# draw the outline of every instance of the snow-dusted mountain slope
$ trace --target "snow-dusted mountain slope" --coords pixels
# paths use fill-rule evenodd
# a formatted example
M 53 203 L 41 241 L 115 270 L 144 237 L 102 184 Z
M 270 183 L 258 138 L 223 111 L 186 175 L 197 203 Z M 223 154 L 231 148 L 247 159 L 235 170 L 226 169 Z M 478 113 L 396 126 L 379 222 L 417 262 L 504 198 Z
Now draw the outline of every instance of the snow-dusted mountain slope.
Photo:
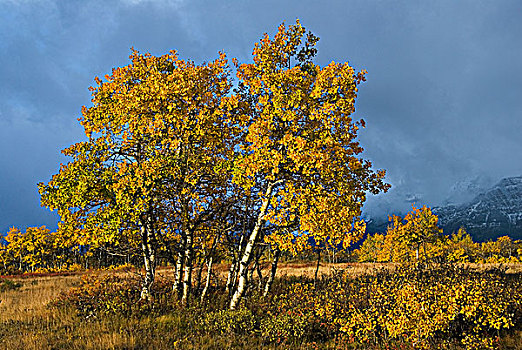
M 522 239 L 522 176 L 516 177 L 505 178 L 488 190 L 478 195 L 470 201 L 461 205 L 449 205 L 432 209 L 439 215 L 440 223 L 446 233 L 450 233 L 463 226 L 471 234 L 474 239 L 482 241 L 496 238 L 503 235 L 508 235 L 515 239 Z

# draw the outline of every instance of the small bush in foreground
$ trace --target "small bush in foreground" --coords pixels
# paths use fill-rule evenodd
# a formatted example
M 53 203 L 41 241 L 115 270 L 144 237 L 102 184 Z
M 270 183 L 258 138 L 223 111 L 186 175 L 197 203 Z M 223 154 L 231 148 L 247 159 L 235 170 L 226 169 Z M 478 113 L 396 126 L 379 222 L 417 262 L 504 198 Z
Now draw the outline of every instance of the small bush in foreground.
M 162 278 L 157 279 L 151 292 L 152 300 L 144 300 L 140 299 L 141 286 L 141 279 L 137 276 L 133 276 L 107 275 L 100 277 L 96 275 L 87 275 L 82 278 L 80 286 L 71 290 L 67 293 L 62 294 L 49 305 L 52 307 L 65 307 L 72 306 L 77 312 L 79 316 L 86 319 L 91 318 L 95 318 L 107 315 L 119 315 L 128 317 L 134 315 L 140 315 L 161 314 L 172 310 L 172 284 L 169 280 Z
M 255 316 L 250 309 L 228 310 L 224 310 L 216 311 L 207 313 L 203 318 L 201 324 L 208 332 L 220 334 L 252 334 L 257 328 Z
M 312 279 L 291 277 L 279 279 L 274 286 L 274 294 L 266 299 L 253 291 L 242 308 L 233 311 L 219 309 L 226 305 L 226 295 L 219 290 L 213 292 L 208 303 L 183 309 L 176 301 L 171 293 L 171 281 L 164 279 L 155 284 L 152 302 L 139 301 L 139 280 L 114 276 L 86 278 L 80 287 L 60 297 L 53 306 L 73 306 L 81 317 L 102 319 L 113 316 L 140 319 L 161 320 L 166 317 L 163 323 L 172 332 L 189 337 L 214 336 L 235 338 L 245 336 L 259 344 L 277 344 L 292 348 L 313 344 L 327 348 L 332 345 L 343 348 L 414 348 L 435 349 L 442 348 L 491 349 L 501 347 L 499 340 L 508 339 L 515 344 L 522 331 L 522 277 L 518 274 L 506 274 L 498 270 L 479 272 L 453 266 L 444 266 L 430 269 L 401 267 L 392 272 L 385 270 L 357 277 L 353 277 L 341 271 L 314 284 Z
M 455 267 L 445 267 L 432 270 L 419 270 L 404 268 L 392 273 L 384 271 L 375 274 L 353 278 L 342 273 L 336 276 L 319 289 L 315 289 L 311 283 L 296 283 L 288 287 L 287 291 L 275 297 L 279 317 L 290 314 L 294 315 L 289 322 L 296 324 L 300 318 L 309 320 L 308 325 L 315 323 L 323 326 L 318 328 L 326 337 L 341 336 L 349 343 L 378 346 L 394 343 L 410 344 L 418 348 L 439 348 L 451 344 L 460 344 L 468 348 L 494 348 L 500 334 L 508 334 L 512 329 L 522 329 L 522 280 L 520 275 L 507 275 L 494 271 L 486 273 L 478 273 Z

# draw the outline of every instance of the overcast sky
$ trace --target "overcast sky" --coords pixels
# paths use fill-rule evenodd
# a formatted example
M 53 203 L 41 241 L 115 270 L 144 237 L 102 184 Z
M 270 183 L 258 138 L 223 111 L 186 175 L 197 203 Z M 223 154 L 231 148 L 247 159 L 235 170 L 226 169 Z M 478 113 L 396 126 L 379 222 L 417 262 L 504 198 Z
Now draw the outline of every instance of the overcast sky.
M 90 106 L 89 88 L 95 76 L 103 76 L 114 67 L 129 64 L 130 47 L 157 55 L 176 48 L 182 57 L 200 62 L 215 58 L 220 49 L 244 62 L 250 61 L 253 44 L 266 32 L 273 35 L 281 22 L 293 23 L 298 17 L 304 26 L 321 38 L 317 63 L 325 65 L 332 61 L 349 62 L 358 70 L 366 68 L 368 81 L 360 87 L 356 117 L 365 119 L 367 126 L 359 135 L 367 157 L 377 168 L 385 168 L 393 188 L 389 193 L 368 200 L 367 211 L 380 214 L 407 209 L 412 201 L 433 206 L 440 205 L 450 199 L 470 197 L 467 183 L 471 180 L 481 186 L 490 185 L 504 177 L 522 175 L 522 2 L 497 0 L 443 1 L 346 1 L 292 1 L 98 0 L 0 0 L 0 233 L 12 226 L 24 227 L 44 224 L 56 228 L 57 216 L 40 207 L 36 184 L 47 181 L 67 159 L 59 154 L 62 149 L 85 138 L 77 120 L 82 105 Z

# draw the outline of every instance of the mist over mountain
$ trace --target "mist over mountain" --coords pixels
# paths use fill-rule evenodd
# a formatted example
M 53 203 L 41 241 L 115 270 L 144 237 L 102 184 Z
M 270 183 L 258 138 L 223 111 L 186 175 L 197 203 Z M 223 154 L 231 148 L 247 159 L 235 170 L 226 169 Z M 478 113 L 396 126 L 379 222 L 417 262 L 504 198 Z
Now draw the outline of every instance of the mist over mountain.
M 470 202 L 477 196 L 491 188 L 495 183 L 495 181 L 489 177 L 484 175 L 478 175 L 458 181 L 452 185 L 446 198 L 441 204 L 440 206 L 459 205 Z
M 451 188 L 450 194 L 441 206 L 433 207 L 433 212 L 439 216 L 439 223 L 446 234 L 451 234 L 463 226 L 475 241 L 493 240 L 503 235 L 507 235 L 514 239 L 522 239 L 522 176 L 504 178 L 493 186 L 487 184 L 492 183 L 490 178 L 478 176 L 457 182 Z M 385 231 L 388 224 L 387 216 L 383 215 L 374 215 L 367 218 L 367 232 L 372 233 Z M 417 199 L 419 196 L 407 195 L 405 201 L 410 197 Z M 404 212 L 392 213 L 403 216 Z
M 440 224 L 444 229 L 445 233 L 451 233 L 463 226 L 473 238 L 480 241 L 495 239 L 500 236 L 507 235 L 514 239 L 522 239 L 522 176 L 516 177 L 505 178 L 486 191 L 479 194 L 469 202 L 459 205 L 449 205 L 433 208 L 433 210 L 439 217 Z

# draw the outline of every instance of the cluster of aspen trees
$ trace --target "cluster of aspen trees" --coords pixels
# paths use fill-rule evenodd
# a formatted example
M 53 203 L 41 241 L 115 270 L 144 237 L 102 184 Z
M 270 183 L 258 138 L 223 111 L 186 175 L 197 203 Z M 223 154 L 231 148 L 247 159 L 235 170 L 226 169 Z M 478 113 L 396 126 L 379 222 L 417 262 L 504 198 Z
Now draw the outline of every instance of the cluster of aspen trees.
M 427 206 L 419 209 L 415 208 L 403 218 L 396 216 L 390 217 L 390 224 L 384 233 L 369 234 L 358 249 L 354 250 L 354 258 L 361 262 L 389 262 L 400 263 L 420 261 L 459 263 L 518 263 L 522 261 L 522 241 L 512 239 L 508 236 L 502 236 L 493 241 L 483 242 L 474 242 L 471 236 L 462 228 L 449 235 L 442 234 L 442 229 L 437 225 L 438 219 Z
M 68 239 L 59 231 L 52 231 L 43 226 L 40 227 L 28 227 L 24 230 L 13 227 L 0 239 L 0 274 L 14 274 L 31 272 L 36 273 L 106 268 L 112 266 L 116 266 L 140 261 L 128 250 L 126 255 L 114 249 L 108 245 L 95 247 L 81 246 Z
M 353 119 L 359 84 L 366 80 L 366 70 L 357 71 L 346 62 L 319 66 L 315 62 L 317 38 L 297 21 L 292 26 L 280 25 L 275 36 L 264 35 L 254 46 L 251 63 L 241 63 L 222 52 L 213 60 L 197 64 L 190 60 L 181 59 L 175 50 L 158 57 L 132 50 L 129 65 L 116 68 L 102 78 L 95 78 L 96 85 L 92 87 L 92 106 L 83 106 L 79 120 L 85 132 L 86 141 L 75 143 L 61 152 L 70 158 L 49 181 L 38 185 L 42 205 L 57 212 L 60 217 L 58 232 L 74 247 L 88 247 L 116 258 L 140 256 L 141 261 L 137 265 L 145 269 L 141 297 L 149 298 L 158 265 L 166 260 L 175 267 L 174 293 L 184 306 L 200 291 L 196 290 L 203 265 L 210 272 L 215 261 L 224 260 L 231 262 L 226 285 L 230 298 L 230 309 L 236 309 L 252 282 L 252 271 L 260 272 L 259 261 L 264 252 L 270 252 L 274 275 L 281 251 L 290 254 L 303 250 L 312 240 L 318 246 L 348 247 L 364 234 L 365 224 L 360 218 L 362 207 L 368 195 L 386 191 L 390 186 L 384 182 L 385 170 L 373 170 L 371 163 L 362 157 L 363 149 L 358 140 L 358 131 L 365 126 L 365 121 Z M 269 290 L 273 277 L 268 277 L 264 289 Z

